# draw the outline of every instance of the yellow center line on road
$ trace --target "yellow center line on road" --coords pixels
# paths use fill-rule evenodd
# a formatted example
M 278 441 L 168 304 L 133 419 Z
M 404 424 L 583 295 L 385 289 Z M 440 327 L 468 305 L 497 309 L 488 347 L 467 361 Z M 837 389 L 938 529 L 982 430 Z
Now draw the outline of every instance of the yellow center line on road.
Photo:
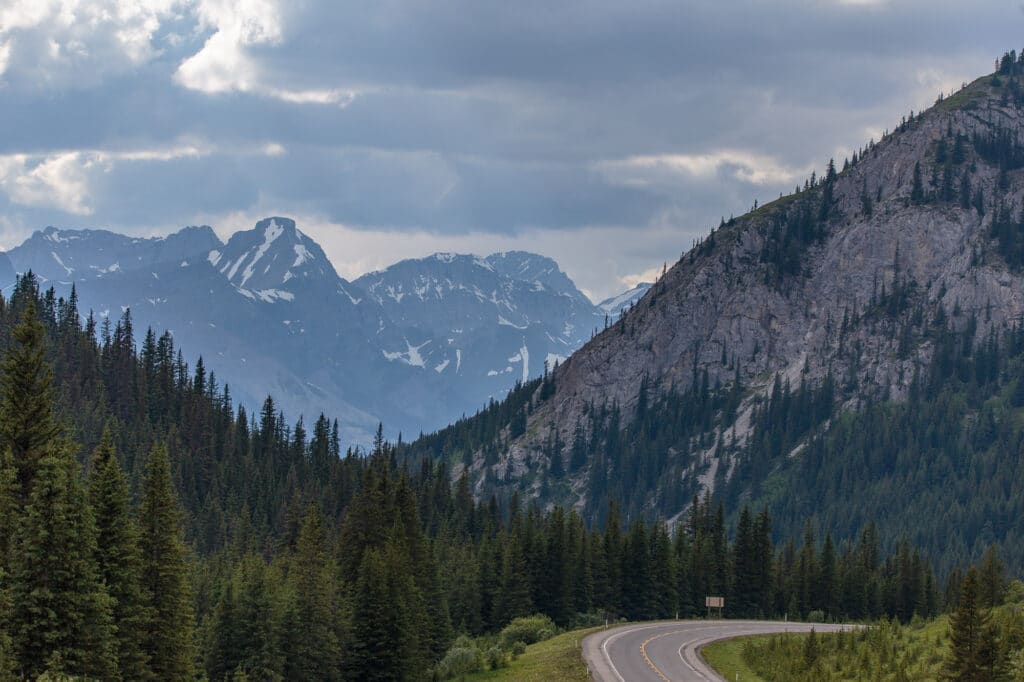
M 672 682 L 651 660 L 646 652 L 646 648 L 649 643 L 660 638 L 686 632 L 686 630 L 677 630 L 670 632 L 663 633 L 649 638 L 640 645 L 640 651 L 644 659 L 648 665 L 659 677 L 664 682 Z

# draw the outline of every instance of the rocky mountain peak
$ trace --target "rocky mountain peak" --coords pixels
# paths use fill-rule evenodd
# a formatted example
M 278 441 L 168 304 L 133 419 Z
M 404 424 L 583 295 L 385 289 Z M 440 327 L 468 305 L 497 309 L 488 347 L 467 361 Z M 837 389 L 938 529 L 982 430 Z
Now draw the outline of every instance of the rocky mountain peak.
M 578 299 L 586 299 L 569 277 L 564 273 L 552 258 L 525 251 L 508 251 L 491 254 L 484 260 L 499 273 L 517 280 L 530 283 L 537 283 L 557 293 L 562 294 Z
M 234 286 L 245 295 L 264 302 L 293 301 L 297 291 L 312 287 L 336 289 L 343 284 L 319 244 L 298 229 L 291 218 L 271 217 L 259 221 L 252 230 L 236 232 L 222 249 L 212 249 L 208 255 L 208 260 Z

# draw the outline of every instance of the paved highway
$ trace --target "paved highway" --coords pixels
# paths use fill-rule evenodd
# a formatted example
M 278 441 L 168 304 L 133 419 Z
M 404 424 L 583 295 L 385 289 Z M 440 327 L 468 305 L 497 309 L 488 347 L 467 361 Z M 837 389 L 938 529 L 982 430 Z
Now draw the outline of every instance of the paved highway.
M 760 621 L 705 620 L 701 621 L 672 621 L 624 625 L 592 634 L 583 640 L 583 656 L 596 682 L 698 682 L 723 680 L 701 657 L 700 650 L 703 646 L 717 640 L 740 636 L 786 632 L 808 632 L 812 627 L 819 632 L 827 632 L 850 628 L 850 626 Z

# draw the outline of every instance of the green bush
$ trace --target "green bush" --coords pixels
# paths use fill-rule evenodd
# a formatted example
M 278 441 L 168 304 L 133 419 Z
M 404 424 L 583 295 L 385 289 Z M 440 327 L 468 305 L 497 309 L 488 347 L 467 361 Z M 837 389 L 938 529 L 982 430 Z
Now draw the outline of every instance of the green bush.
M 518 618 L 514 620 L 501 631 L 500 640 L 503 647 L 509 650 L 517 641 L 528 645 L 548 639 L 556 634 L 557 629 L 553 621 L 546 616 L 537 614 L 533 616 Z
M 441 679 L 448 679 L 481 671 L 483 667 L 483 657 L 472 641 L 467 636 L 460 636 L 449 649 L 445 656 L 436 668 L 437 676 Z
M 808 622 L 816 623 L 820 623 L 825 622 L 825 615 L 823 611 L 819 610 L 813 610 L 808 613 L 806 620 Z
M 485 652 L 484 657 L 486 664 L 489 669 L 494 670 L 507 666 L 508 662 L 508 655 L 504 650 L 497 646 L 492 646 Z

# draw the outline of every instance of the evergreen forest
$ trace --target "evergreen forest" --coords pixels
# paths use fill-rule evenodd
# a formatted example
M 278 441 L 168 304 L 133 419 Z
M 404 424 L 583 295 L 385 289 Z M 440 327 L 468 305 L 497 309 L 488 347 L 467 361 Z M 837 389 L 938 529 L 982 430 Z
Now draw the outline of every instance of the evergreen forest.
M 695 497 L 673 533 L 664 523 L 623 515 L 613 500 L 595 524 L 575 510 L 522 503 L 518 497 L 477 499 L 465 474 L 453 481 L 445 466 L 428 457 L 412 466 L 398 454 L 404 446 L 385 442 L 381 430 L 369 451 L 341 447 L 336 424 L 320 415 L 308 431 L 301 417 L 290 426 L 269 397 L 257 415 L 232 405 L 230 391 L 198 361 L 190 368 L 170 337 L 147 330 L 138 345 L 128 310 L 115 323 L 80 314 L 75 295 L 58 300 L 28 273 L 0 307 L 0 679 L 72 676 L 90 679 L 233 679 L 424 680 L 443 677 L 439 663 L 458 636 L 497 632 L 516 619 L 539 613 L 562 628 L 614 620 L 701 616 L 705 594 L 726 595 L 727 616 L 825 619 L 932 616 L 960 589 L 956 570 L 940 581 L 926 555 L 906 540 L 885 552 L 876 527 L 867 523 L 854 542 L 818 536 L 808 521 L 799 537 L 777 545 L 775 521 L 766 509 L 737 508 L 733 526 L 723 498 Z M 495 666 L 515 649 L 495 654 Z

